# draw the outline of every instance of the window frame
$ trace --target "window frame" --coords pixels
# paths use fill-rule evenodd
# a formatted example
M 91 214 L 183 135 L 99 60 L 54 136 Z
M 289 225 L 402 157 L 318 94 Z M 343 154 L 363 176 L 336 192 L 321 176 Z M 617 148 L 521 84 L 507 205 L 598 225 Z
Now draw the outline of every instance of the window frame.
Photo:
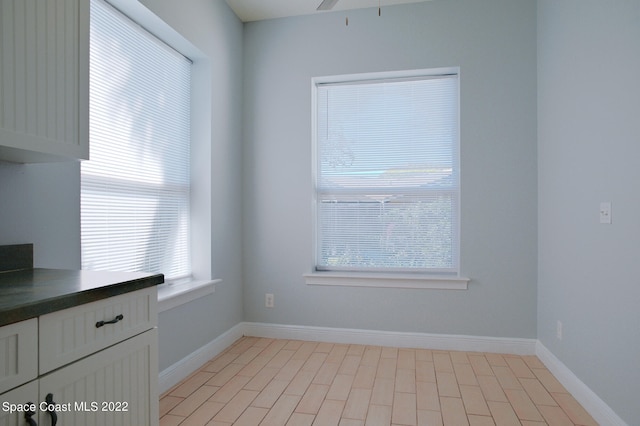
M 303 275 L 307 284 L 313 285 L 373 287 L 419 288 L 452 289 L 466 289 L 470 280 L 461 276 L 460 235 L 460 219 L 461 189 L 460 172 L 460 67 L 445 67 L 441 68 L 350 74 L 318 77 L 311 78 L 312 123 L 311 127 L 312 137 L 312 169 L 313 243 L 311 272 Z M 369 270 L 353 270 L 327 269 L 318 267 L 319 235 L 320 230 L 318 206 L 318 177 L 319 173 L 318 152 L 319 148 L 318 133 L 318 87 L 324 84 L 332 84 L 381 81 L 391 81 L 400 79 L 427 78 L 454 74 L 458 79 L 457 101 L 458 107 L 458 128 L 456 140 L 458 169 L 457 208 L 455 215 L 455 229 L 454 233 L 455 243 L 455 271 L 442 273 L 435 270 L 425 271 L 399 270 L 380 268 Z

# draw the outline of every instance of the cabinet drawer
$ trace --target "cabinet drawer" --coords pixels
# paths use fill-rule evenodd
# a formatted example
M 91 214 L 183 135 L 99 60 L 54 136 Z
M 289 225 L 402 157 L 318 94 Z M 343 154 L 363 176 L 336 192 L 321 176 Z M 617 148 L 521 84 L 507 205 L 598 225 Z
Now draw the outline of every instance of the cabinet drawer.
M 143 332 L 157 325 L 157 287 L 148 288 L 44 315 L 39 318 L 39 372 L 43 374 Z M 105 321 L 104 325 L 97 324 Z
M 37 319 L 32 319 L 0 327 L 0 393 L 7 391 L 37 377 L 38 368 L 37 364 L 38 360 L 38 340 Z

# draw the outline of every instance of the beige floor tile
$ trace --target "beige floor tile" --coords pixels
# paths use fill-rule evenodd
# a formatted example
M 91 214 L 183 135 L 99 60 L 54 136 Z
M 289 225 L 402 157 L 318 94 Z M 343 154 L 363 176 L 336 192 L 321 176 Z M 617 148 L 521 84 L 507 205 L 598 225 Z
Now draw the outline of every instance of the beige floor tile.
M 525 391 L 517 389 L 505 389 L 505 393 L 513 409 L 516 413 L 519 419 L 523 420 L 542 421 L 543 417 L 538 410 Z
M 320 384 L 331 385 L 338 371 L 340 364 L 336 363 L 324 363 L 320 368 L 313 380 L 313 383 Z
M 484 355 L 480 354 L 472 354 L 468 356 L 473 369 L 476 376 L 481 376 L 486 375 L 493 376 L 494 374 L 492 369 Z
M 535 376 L 527 365 L 524 360 L 519 357 L 509 356 L 511 357 L 505 357 L 505 360 L 512 371 L 516 377 L 521 378 L 535 378 Z
M 386 405 L 390 406 L 393 404 L 394 390 L 394 379 L 376 378 L 373 389 L 372 396 L 372 404 L 379 405 Z
M 365 426 L 389 426 L 391 423 L 392 407 L 388 405 L 370 405 L 367 415 Z
M 434 352 L 433 354 L 434 364 L 436 372 L 447 372 L 452 373 L 454 372 L 453 367 L 450 356 L 448 352 Z
M 376 367 L 372 365 L 364 365 L 360 364 L 358 368 L 356 373 L 352 387 L 355 388 L 372 389 L 375 382 L 376 372 Z
M 312 371 L 308 371 L 300 370 L 286 388 L 283 394 L 302 396 L 305 392 L 311 383 L 316 373 Z
M 398 368 L 396 371 L 395 386 L 395 392 L 412 393 L 416 393 L 416 388 L 415 369 L 402 369 Z
M 416 349 L 416 361 L 428 361 L 433 362 L 433 353 L 431 350 L 427 349 Z
M 487 401 L 508 402 L 504 391 L 500 385 L 497 378 L 493 376 L 477 376 L 478 382 L 482 390 L 484 396 Z
M 508 402 L 487 401 L 489 408 L 496 426 L 514 426 L 520 424 L 519 420 L 516 414 L 511 406 Z
M 243 369 L 243 365 L 239 364 L 230 364 L 225 367 L 219 372 L 214 375 L 211 379 L 206 382 L 207 385 L 212 386 L 222 386 L 237 374 Z
M 274 379 L 264 388 L 252 403 L 252 406 L 256 407 L 265 408 L 271 408 L 284 392 L 290 382 L 289 381 L 279 380 Z
M 266 367 L 261 370 L 254 376 L 251 379 L 243 388 L 250 390 L 259 391 L 263 390 L 268 383 L 272 380 L 279 371 L 279 369 L 274 368 L 270 368 Z
M 588 413 L 575 399 L 572 395 L 565 393 L 554 393 L 552 396 L 569 417 L 573 423 L 583 426 L 598 426 L 597 422 L 591 417 Z
M 298 413 L 293 413 L 290 417 L 285 426 L 311 426 L 315 418 L 315 415 Z
M 311 384 L 305 393 L 297 407 L 295 411 L 300 413 L 313 414 L 313 415 L 317 414 L 322 404 L 329 389 L 328 385 Z
M 227 403 L 249 382 L 250 378 L 245 376 L 234 376 L 222 387 L 216 391 L 210 399 L 211 400 L 216 402 Z
M 351 386 L 354 379 L 354 376 L 349 375 L 337 374 L 331 385 L 326 397 L 328 399 L 346 401 L 348 397 L 351 390 Z
M 160 418 L 160 426 L 176 426 L 180 424 L 185 418 L 181 416 L 167 415 L 166 415 Z
M 376 377 L 380 378 L 384 378 L 395 379 L 396 365 L 396 358 L 389 358 L 381 357 L 380 361 L 379 361 L 377 370 Z
M 305 360 L 301 359 L 293 359 L 292 357 L 278 373 L 274 378 L 274 380 L 291 381 L 304 364 Z
M 469 364 L 469 360 L 468 355 L 466 352 L 456 351 L 451 351 L 450 354 L 451 359 L 453 364 Z
M 417 382 L 417 396 L 417 410 L 440 411 L 440 405 L 437 384 L 428 382 Z
M 293 360 L 299 359 L 304 360 L 308 359 L 310 355 L 314 352 L 318 344 L 317 342 L 304 342 L 300 347 L 294 354 L 292 357 Z
M 176 397 L 168 395 L 161 398 L 159 403 L 160 413 L 160 418 L 166 414 L 177 405 L 184 400 L 184 398 Z
M 372 393 L 372 390 L 368 389 L 352 389 L 346 402 L 342 417 L 344 418 L 361 420 L 365 421 Z
M 267 415 L 263 418 L 262 424 L 266 426 L 269 425 L 283 425 L 287 423 L 294 411 L 300 400 L 300 396 L 288 395 L 282 395 L 274 405 Z
M 501 354 L 491 353 L 485 353 L 484 355 L 488 362 L 491 366 L 504 366 L 504 367 L 508 366 L 504 358 Z
M 491 415 L 485 399 L 479 386 L 461 385 L 459 386 L 463 401 L 466 413 L 469 414 L 484 416 L 489 416 Z
M 477 379 L 473 370 L 471 364 L 466 364 L 454 363 L 454 369 L 457 381 L 459 385 L 478 385 Z
M 351 375 L 355 376 L 357 372 L 360 365 L 361 359 L 361 355 L 346 355 L 343 360 L 338 371 L 339 374 Z
M 468 418 L 470 426 L 494 426 L 495 424 L 492 417 L 489 416 L 469 415 Z
M 398 353 L 397 368 L 402 369 L 415 370 L 416 366 L 416 357 L 415 350 L 402 348 L 403 349 L 399 349 Z
M 366 347 L 363 354 L 362 358 L 361 365 L 372 366 L 376 367 L 378 363 L 381 356 L 381 347 Z
M 416 360 L 416 381 L 421 382 L 431 382 L 435 383 L 436 379 L 434 363 L 431 361 Z
M 549 426 L 574 426 L 574 424 L 563 410 L 558 406 L 540 406 L 539 409 L 546 422 Z
M 244 411 L 251 403 L 259 393 L 256 391 L 242 390 L 237 394 L 214 416 L 213 420 L 223 422 L 234 423 Z
M 556 426 L 595 426 L 595 422 L 535 356 L 529 356 L 309 342 L 296 340 L 268 339 L 246 337 L 239 340 L 160 398 L 161 426 L 179 425 L 184 426 L 205 425 L 209 426 L 294 425 L 346 426 L 377 425 L 393 426 L 422 425 L 485 426 L 489 425 Z
M 551 374 L 549 370 L 545 369 L 536 369 L 538 368 L 532 370 L 538 379 L 546 389 L 549 393 L 567 393 L 566 389 L 562 386 L 558 380 Z
M 341 416 L 344 406 L 345 402 L 336 400 L 325 400 L 322 405 L 314 421 L 313 425 L 320 426 L 335 426 L 339 425 L 340 420 Z
M 538 379 L 533 379 L 523 378 L 519 380 L 523 387 L 533 402 L 537 405 L 558 405 L 549 392 L 545 388 Z
M 200 426 L 204 425 L 212 419 L 225 405 L 221 403 L 209 401 L 206 401 L 201 405 L 187 417 L 181 425 L 186 426 Z
M 454 372 L 444 372 L 436 371 L 437 386 L 438 390 L 440 396 L 451 397 L 461 397 L 459 390 L 457 381 Z
M 442 397 L 439 399 L 441 400 L 442 414 L 444 426 L 468 426 L 469 424 L 467 416 L 466 416 L 462 399 L 458 398 Z
M 509 367 L 505 366 L 493 366 L 494 373 L 500 384 L 503 389 L 523 389 L 520 383 Z
M 274 356 L 265 366 L 265 368 L 269 368 L 278 369 L 282 368 L 289 360 L 295 352 L 294 350 L 289 350 L 283 349 L 278 352 Z
M 169 413 L 175 415 L 186 417 L 193 413 L 197 408 L 211 397 L 219 388 L 210 386 L 203 385 L 174 407 Z
M 264 417 L 268 414 L 269 410 L 265 408 L 261 408 L 249 406 L 233 424 L 235 426 L 256 426 L 260 424 Z
M 440 411 L 418 410 L 417 413 L 417 422 L 418 426 L 443 426 L 443 422 L 442 415 Z
M 199 371 L 170 391 L 169 395 L 177 397 L 183 397 L 183 398 L 188 396 L 204 384 L 214 376 L 214 373 L 202 371 Z
M 402 425 L 417 425 L 417 412 L 416 395 L 408 393 L 399 393 L 395 392 L 392 410 L 392 423 Z
M 205 371 L 216 373 L 220 371 L 225 367 L 231 363 L 240 356 L 240 353 L 226 352 L 213 359 L 202 369 Z

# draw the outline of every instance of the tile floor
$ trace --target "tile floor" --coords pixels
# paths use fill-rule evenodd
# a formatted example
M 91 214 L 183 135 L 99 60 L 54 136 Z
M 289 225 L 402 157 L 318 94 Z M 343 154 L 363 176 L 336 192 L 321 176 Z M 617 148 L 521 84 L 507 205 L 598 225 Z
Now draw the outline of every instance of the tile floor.
M 179 425 L 264 425 L 268 426 L 289 425 L 351 426 L 356 425 L 448 425 L 454 426 L 515 425 L 529 426 L 540 425 L 598 425 L 536 357 L 481 353 L 383 347 L 244 337 L 160 398 L 160 426 Z

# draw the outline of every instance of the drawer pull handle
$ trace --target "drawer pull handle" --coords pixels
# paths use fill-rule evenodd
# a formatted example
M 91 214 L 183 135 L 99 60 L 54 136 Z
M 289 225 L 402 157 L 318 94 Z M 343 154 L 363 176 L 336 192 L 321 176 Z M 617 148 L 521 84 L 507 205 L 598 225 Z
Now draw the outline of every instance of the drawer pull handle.
M 47 403 L 47 407 L 49 407 L 53 408 L 54 407 L 56 403 L 53 401 L 53 397 L 52 393 L 48 393 L 45 398 L 45 402 Z M 49 408 L 47 411 L 49 414 L 51 418 L 51 426 L 55 426 L 57 423 L 57 414 L 53 409 L 49 410 Z
M 124 317 L 121 313 L 120 315 L 117 315 L 113 320 L 109 321 L 100 321 L 96 322 L 96 328 L 99 328 L 107 324 L 114 324 L 120 321 L 121 319 L 122 321 Z
M 29 426 L 37 426 L 37 425 L 36 421 L 31 418 L 35 413 L 36 412 L 32 411 L 28 410 L 30 411 L 25 411 L 24 416 L 24 417 L 26 421 Z M 28 406 L 32 406 L 34 404 L 30 402 L 27 403 Z

